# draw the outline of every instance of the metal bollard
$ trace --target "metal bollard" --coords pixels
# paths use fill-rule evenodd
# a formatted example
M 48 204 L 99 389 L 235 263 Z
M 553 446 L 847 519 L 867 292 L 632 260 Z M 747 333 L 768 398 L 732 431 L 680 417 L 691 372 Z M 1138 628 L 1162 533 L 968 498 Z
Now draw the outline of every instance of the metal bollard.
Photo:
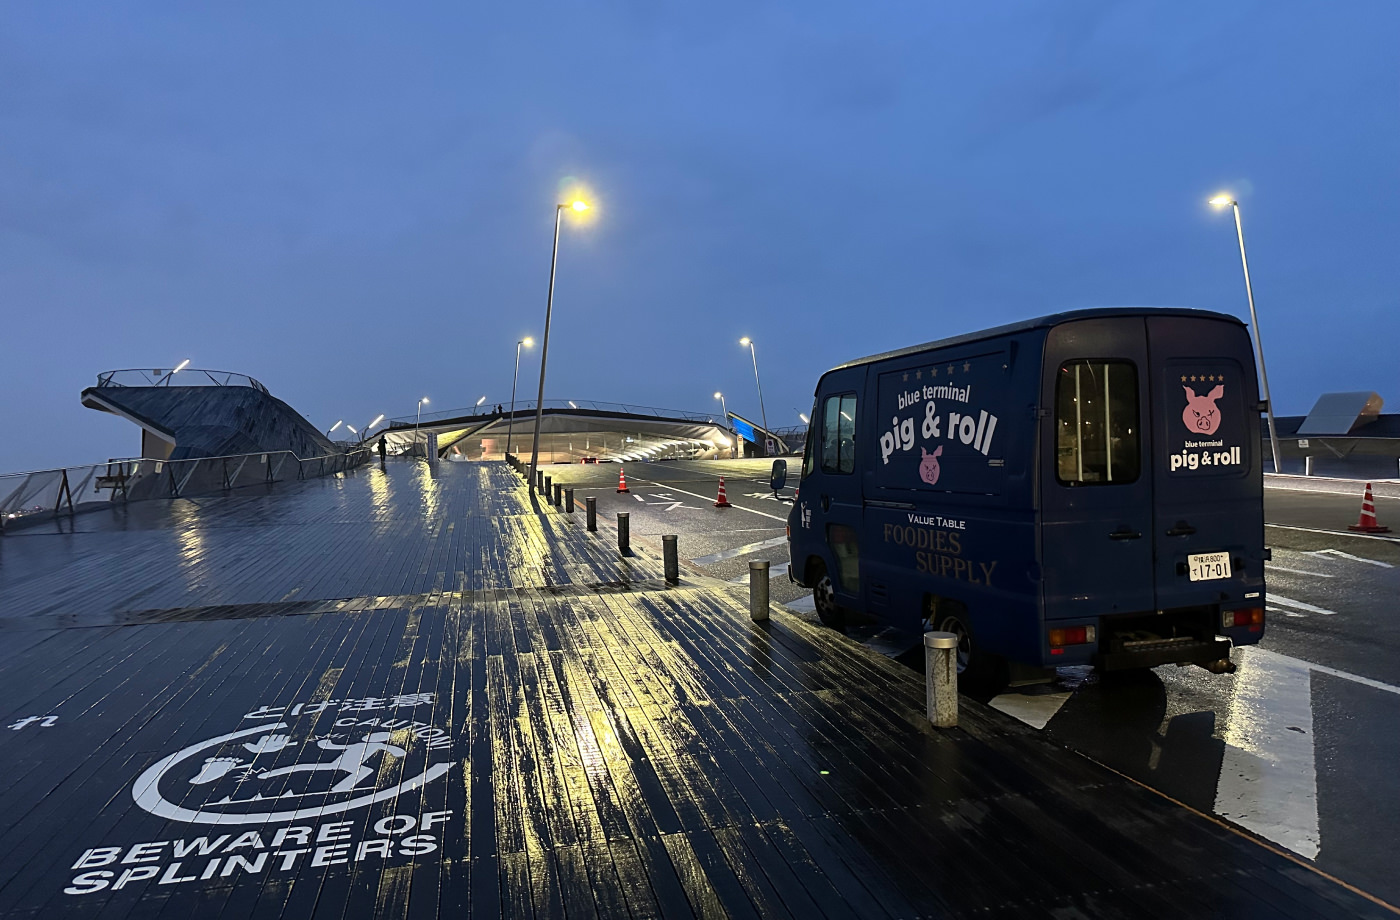
M 926 701 L 927 717 L 934 726 L 940 728 L 956 727 L 958 722 L 957 661 L 958 638 L 954 633 L 932 631 L 923 633 L 926 670 Z
M 749 561 L 750 615 L 753 622 L 763 622 L 769 619 L 770 606 L 769 589 L 769 560 Z
M 590 496 L 586 498 L 586 509 L 587 525 L 586 529 L 590 532 L 597 532 L 597 498 Z
M 620 511 L 617 515 L 618 537 L 618 542 L 619 550 L 622 555 L 630 555 L 630 534 L 629 513 Z
M 557 508 L 562 504 L 562 484 L 556 482 L 553 486 L 553 503 Z
M 545 501 L 548 502 L 551 500 L 552 488 L 552 478 L 546 474 L 543 478 L 543 487 L 542 489 Z
M 536 479 L 535 488 L 536 492 L 543 490 L 544 480 L 544 474 L 540 471 L 537 470 L 535 475 Z
M 664 566 L 665 576 L 665 581 L 672 584 L 678 583 L 679 579 L 678 554 L 678 537 L 674 535 L 663 535 Z
M 571 514 L 574 512 L 574 489 L 570 487 L 564 490 L 564 496 L 565 512 Z

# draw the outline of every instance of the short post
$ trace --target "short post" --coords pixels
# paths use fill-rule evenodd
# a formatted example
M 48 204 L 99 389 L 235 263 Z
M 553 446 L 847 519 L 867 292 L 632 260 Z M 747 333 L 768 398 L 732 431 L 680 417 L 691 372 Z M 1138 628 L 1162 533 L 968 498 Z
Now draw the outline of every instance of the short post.
M 1304 476 L 1313 476 L 1313 456 L 1310 455 L 1305 457 L 1305 469 Z
M 596 497 L 590 496 L 586 498 L 586 529 L 590 532 L 597 532 L 597 501 Z
M 536 476 L 535 489 L 537 492 L 543 490 L 544 486 L 544 475 L 542 471 L 536 470 Z
M 622 555 L 630 555 L 630 535 L 629 512 L 619 512 L 617 515 L 618 543 L 619 551 Z
M 574 511 L 574 489 L 572 487 L 564 489 L 564 509 L 566 513 L 572 514 Z
M 958 636 L 952 633 L 932 631 L 922 634 L 925 648 L 927 717 L 936 728 L 956 727 L 958 722 L 957 663 Z
M 665 576 L 665 582 L 673 584 L 678 583 L 679 579 L 677 535 L 663 535 L 664 566 Z
M 552 489 L 552 477 L 545 475 L 543 478 L 543 485 L 542 489 L 545 501 L 550 503 L 551 499 Z
M 749 561 L 750 615 L 753 622 L 763 622 L 769 619 L 770 606 L 769 585 L 769 571 L 770 563 L 766 560 Z
M 553 486 L 553 504 L 557 507 L 561 505 L 562 501 L 562 484 L 556 482 Z

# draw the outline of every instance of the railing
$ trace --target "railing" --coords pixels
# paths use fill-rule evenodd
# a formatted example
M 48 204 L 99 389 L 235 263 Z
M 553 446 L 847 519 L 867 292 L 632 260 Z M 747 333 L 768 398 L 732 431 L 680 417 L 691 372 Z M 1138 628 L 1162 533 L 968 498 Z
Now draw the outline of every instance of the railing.
M 256 484 L 268 484 L 291 479 L 300 480 L 345 472 L 361 465 L 372 455 L 368 447 L 345 452 L 301 459 L 289 450 L 178 460 L 158 460 L 147 458 L 121 458 L 98 464 L 0 475 L 0 534 L 14 525 L 67 513 L 71 515 L 120 502 L 213 493 Z
M 250 387 L 266 395 L 272 395 L 263 384 L 247 375 L 231 372 L 194 368 L 164 370 L 127 369 L 108 371 L 98 374 L 97 388 L 130 386 L 137 387 L 181 386 L 233 386 Z
M 544 403 L 544 409 L 571 409 L 624 414 L 662 419 L 680 419 L 691 422 L 714 424 L 727 428 L 725 416 L 720 412 L 696 412 L 665 409 L 634 404 L 613 403 L 590 400 L 546 399 Z M 457 418 L 475 418 L 483 420 L 496 415 L 496 405 L 501 405 L 505 413 L 509 414 L 510 404 L 489 404 L 484 406 L 434 411 L 418 417 L 412 414 L 388 419 L 388 428 L 414 427 L 415 421 L 426 424 Z M 516 414 L 535 411 L 536 400 L 517 400 L 515 407 Z

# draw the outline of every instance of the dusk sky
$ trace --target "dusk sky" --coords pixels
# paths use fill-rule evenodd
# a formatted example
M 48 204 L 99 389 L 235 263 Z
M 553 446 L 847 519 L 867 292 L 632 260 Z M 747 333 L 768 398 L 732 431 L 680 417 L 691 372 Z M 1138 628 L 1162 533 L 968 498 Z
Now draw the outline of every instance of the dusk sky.
M 547 395 L 708 411 L 721 389 L 735 412 L 759 414 L 745 334 L 755 338 L 770 423 L 797 424 L 824 369 L 855 357 L 1065 309 L 1104 305 L 1182 305 L 1248 315 L 1232 220 L 1205 203 L 1221 189 L 1239 197 L 1276 409 L 1301 415 L 1324 390 L 1376 390 L 1400 412 L 1400 56 L 1400 4 L 1387 2 L 794 4 L 634 2 L 461 4 L 457 3 L 5 4 L 0 28 L 0 472 L 136 455 L 140 436 L 131 423 L 80 407 L 79 392 L 106 369 L 191 365 L 249 373 L 319 426 L 411 413 L 421 395 L 436 409 L 509 401 L 515 340 L 542 332 L 554 205 L 571 179 L 591 190 L 592 220 L 563 228 Z M 521 362 L 521 397 L 535 395 L 538 350 Z

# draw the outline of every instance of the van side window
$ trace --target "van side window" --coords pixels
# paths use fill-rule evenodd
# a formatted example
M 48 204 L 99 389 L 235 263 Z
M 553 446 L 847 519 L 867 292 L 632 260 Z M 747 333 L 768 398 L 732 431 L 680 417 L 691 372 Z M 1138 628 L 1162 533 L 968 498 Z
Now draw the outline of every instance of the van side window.
M 817 424 L 809 424 L 805 440 L 804 453 L 802 465 L 801 476 L 804 479 L 814 471 L 816 460 L 816 452 Z M 815 416 L 816 411 L 814 406 L 813 412 Z
M 1136 368 L 1131 362 L 1106 360 L 1075 360 L 1062 364 L 1057 375 L 1055 420 L 1056 430 L 1056 476 L 1060 483 L 1073 486 L 1125 483 L 1138 479 L 1140 466 L 1140 431 L 1138 413 L 1138 390 Z
M 828 473 L 853 473 L 855 466 L 854 451 L 855 439 L 856 397 L 854 393 L 826 398 L 822 423 L 822 470 Z

